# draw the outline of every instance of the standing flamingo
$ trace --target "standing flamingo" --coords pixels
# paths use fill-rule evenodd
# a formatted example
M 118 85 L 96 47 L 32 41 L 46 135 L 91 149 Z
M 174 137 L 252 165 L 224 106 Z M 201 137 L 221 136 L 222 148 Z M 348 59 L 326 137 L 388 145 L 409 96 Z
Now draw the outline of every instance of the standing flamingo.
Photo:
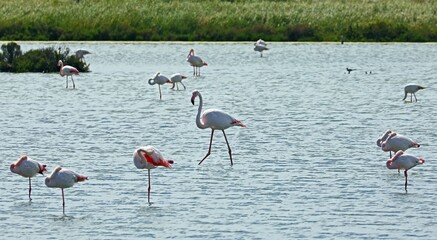
M 174 88 L 176 84 L 177 90 L 179 90 L 178 87 L 178 83 L 180 82 L 184 88 L 185 91 L 186 88 L 185 86 L 182 82 L 182 80 L 187 78 L 186 76 L 182 75 L 180 73 L 176 73 L 174 74 L 170 77 L 170 81 L 174 84 L 173 85 L 171 89 L 175 89 Z
M 425 89 L 426 88 L 416 84 L 409 84 L 404 87 L 404 92 L 405 94 L 403 99 L 401 100 L 405 100 L 407 97 L 408 93 L 410 93 L 410 102 L 412 102 L 412 98 L 414 94 L 415 101 L 417 102 L 417 99 L 415 93 L 420 90 L 423 89 Z
M 261 56 L 262 57 L 263 57 L 262 52 L 266 50 L 269 50 L 269 48 L 267 48 L 267 44 L 261 39 L 260 39 L 255 43 L 254 44 L 254 51 L 256 51 L 260 52 Z
M 75 88 L 75 84 L 73 79 L 73 75 L 79 75 L 79 71 L 76 68 L 69 65 L 65 65 L 64 67 L 62 60 L 59 60 L 58 63 L 58 67 L 60 67 L 60 75 L 63 76 L 61 77 L 66 76 L 66 88 L 68 88 L 68 76 L 71 76 L 71 80 L 73 84 L 73 89 Z
M 14 173 L 18 174 L 29 179 L 29 201 L 31 201 L 32 200 L 31 195 L 31 178 L 38 174 L 38 173 L 44 175 L 43 173 L 47 171 L 46 169 L 46 165 L 43 165 L 25 155 L 10 165 L 10 171 Z
M 423 158 L 418 158 L 411 155 L 405 153 L 401 150 L 400 150 L 389 160 L 386 163 L 387 168 L 392 169 L 404 169 L 405 181 L 405 190 L 407 193 L 407 180 L 408 174 L 407 176 L 407 171 L 417 165 L 422 164 L 425 162 Z
M 211 134 L 209 148 L 208 152 L 205 156 L 199 163 L 199 165 L 210 155 L 213 136 L 215 130 L 222 130 L 224 137 L 228 147 L 229 157 L 230 155 L 231 167 L 233 164 L 231 150 L 224 130 L 228 128 L 233 126 L 237 126 L 246 127 L 241 121 L 236 119 L 227 113 L 217 109 L 207 109 L 202 113 L 203 100 L 201 95 L 199 91 L 195 90 L 192 94 L 191 101 L 194 106 L 194 101 L 196 97 L 199 97 L 200 103 L 199 102 L 198 112 L 196 118 L 196 124 L 198 128 L 203 129 L 207 128 L 211 128 Z
M 193 75 L 200 75 L 200 67 L 204 66 L 208 66 L 208 64 L 204 61 L 203 61 L 201 57 L 195 55 L 194 50 L 195 49 L 191 49 L 187 57 L 186 61 L 189 62 L 192 67 L 193 65 Z
M 159 91 L 160 97 L 160 99 L 162 99 L 162 95 L 160 85 L 162 85 L 166 83 L 171 83 L 171 82 L 166 76 L 160 75 L 160 72 L 157 72 L 153 77 L 148 80 L 148 83 L 151 85 L 158 84 Z
M 377 145 L 378 147 L 382 147 L 382 143 L 389 137 L 392 132 L 391 130 L 386 130 L 383 134 L 377 141 Z
M 53 171 L 50 176 L 45 179 L 45 183 L 47 187 L 52 188 L 61 188 L 62 193 L 63 211 L 64 216 L 65 214 L 65 207 L 64 188 L 68 188 L 72 187 L 75 183 L 80 182 L 87 180 L 88 180 L 88 177 L 83 175 L 78 174 L 75 172 L 65 168 L 60 167 L 62 166 L 57 166 Z
M 148 169 L 148 202 L 150 206 L 150 192 L 151 188 L 150 175 L 150 170 L 155 168 L 159 166 L 162 166 L 168 168 L 172 168 L 171 164 L 175 163 L 171 160 L 168 160 L 164 159 L 164 158 L 158 149 L 157 149 L 152 146 L 145 146 L 140 148 L 139 148 L 134 151 L 133 158 L 135 166 L 139 169 L 144 169 L 144 168 Z
M 390 151 L 390 158 L 391 156 L 391 150 L 395 153 L 400 150 L 405 151 L 410 148 L 412 147 L 416 147 L 417 149 L 421 145 L 411 139 L 402 135 L 392 132 L 388 138 L 382 143 L 381 147 L 383 151 Z
M 88 54 L 90 54 L 92 53 L 88 51 L 83 49 L 80 49 L 75 52 L 76 57 L 77 57 L 81 60 L 83 60 L 84 56 Z

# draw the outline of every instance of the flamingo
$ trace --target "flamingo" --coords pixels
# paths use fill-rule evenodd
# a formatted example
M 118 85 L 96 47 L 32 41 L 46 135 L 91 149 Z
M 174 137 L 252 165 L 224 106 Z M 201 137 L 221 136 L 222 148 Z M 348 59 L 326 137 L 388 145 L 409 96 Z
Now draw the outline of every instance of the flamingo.
M 85 55 L 90 54 L 92 53 L 88 51 L 83 49 L 80 49 L 75 52 L 76 57 L 77 57 L 82 60 L 83 60 L 84 56 Z
M 58 63 L 58 67 L 60 67 L 60 75 L 63 76 L 61 77 L 66 76 L 66 88 L 68 88 L 68 76 L 71 76 L 71 80 L 73 84 L 73 89 L 75 88 L 75 84 L 73 79 L 73 75 L 79 75 L 79 71 L 76 68 L 69 65 L 65 65 L 64 67 L 62 60 L 59 60 Z
M 182 75 L 180 73 L 176 73 L 174 74 L 170 77 L 170 81 L 174 84 L 173 85 L 171 89 L 175 89 L 174 88 L 176 84 L 177 90 L 179 90 L 178 87 L 178 82 L 180 82 L 184 88 L 185 89 L 186 89 L 185 85 L 182 82 L 182 80 L 187 78 L 186 76 Z
M 407 97 L 408 93 L 410 93 L 410 102 L 412 102 L 412 100 L 413 94 L 417 103 L 417 99 L 415 93 L 420 90 L 423 89 L 425 89 L 426 88 L 416 84 L 409 84 L 404 87 L 404 92 L 405 94 L 403 99 L 401 100 L 405 100 Z
M 258 41 L 254 43 L 255 47 L 257 45 L 262 45 L 267 46 L 267 44 L 264 40 L 260 39 L 258 40 L 256 40 Z
M 199 163 L 199 165 L 210 155 L 213 136 L 215 130 L 222 130 L 228 149 L 229 154 L 231 163 L 231 167 L 233 164 L 231 150 L 224 130 L 230 127 L 236 126 L 240 126 L 244 128 L 247 127 L 241 121 L 236 119 L 227 113 L 217 109 L 208 109 L 202 112 L 203 101 L 202 96 L 199 91 L 195 90 L 192 94 L 191 101 L 194 106 L 194 101 L 196 97 L 199 97 L 199 104 L 198 111 L 196 119 L 196 124 L 198 128 L 203 129 L 207 128 L 211 128 L 211 134 L 209 148 L 208 152 L 205 156 Z
M 392 132 L 391 130 L 386 130 L 383 134 L 377 141 L 377 145 L 378 147 L 382 147 L 382 143 L 387 140 L 388 136 L 389 137 Z
M 204 61 L 203 61 L 201 57 L 195 55 L 194 50 L 195 49 L 191 49 L 187 57 L 186 61 L 189 62 L 192 67 L 193 65 L 193 75 L 200 75 L 200 67 L 204 66 L 208 66 L 208 64 Z
M 391 151 L 396 152 L 400 150 L 405 151 L 410 148 L 412 147 L 416 147 L 417 149 L 421 145 L 411 139 L 402 135 L 392 132 L 387 138 L 381 145 L 381 147 L 383 151 L 390 151 L 390 158 L 391 156 Z
M 346 68 L 346 69 L 348 73 L 349 75 L 351 71 L 353 71 L 358 70 L 356 69 Z
M 75 183 L 80 182 L 87 180 L 88 180 L 88 176 L 81 175 L 71 170 L 61 167 L 62 166 L 57 166 L 53 171 L 50 176 L 45 179 L 45 183 L 47 187 L 52 188 L 61 188 L 62 193 L 63 211 L 64 216 L 65 214 L 65 207 L 64 188 L 68 188 L 72 187 Z
M 411 155 L 405 153 L 401 150 L 397 152 L 396 153 L 391 159 L 386 162 L 386 165 L 388 169 L 404 169 L 405 181 L 405 190 L 407 193 L 407 178 L 408 176 L 407 171 L 417 165 L 422 164 L 425 162 L 423 158 L 418 158 Z
M 167 168 L 171 168 L 174 161 L 165 159 L 164 158 L 159 150 L 152 146 L 146 146 L 139 148 L 134 151 L 133 158 L 135 166 L 139 169 L 144 169 L 144 168 L 148 169 L 148 202 L 150 206 L 150 192 L 151 188 L 150 175 L 150 170 L 155 168 L 159 166 L 162 166 Z
M 151 85 L 158 84 L 159 91 L 160 97 L 160 99 L 162 99 L 162 95 L 160 85 L 162 85 L 166 83 L 171 83 L 171 81 L 166 77 L 162 75 L 160 75 L 160 72 L 157 72 L 153 77 L 148 80 L 148 83 Z
M 259 44 L 255 43 L 254 51 L 257 51 L 261 53 L 261 57 L 263 57 L 262 52 L 266 50 L 269 50 L 269 48 L 265 47 L 267 46 L 263 44 Z
M 38 162 L 34 160 L 33 160 L 26 155 L 24 155 L 19 158 L 16 162 L 11 164 L 10 167 L 10 171 L 14 173 L 18 174 L 29 179 L 29 201 L 31 201 L 32 200 L 31 195 L 31 178 L 38 174 L 38 173 L 44 175 L 43 173 L 47 171 L 46 169 L 46 165 L 43 165 Z

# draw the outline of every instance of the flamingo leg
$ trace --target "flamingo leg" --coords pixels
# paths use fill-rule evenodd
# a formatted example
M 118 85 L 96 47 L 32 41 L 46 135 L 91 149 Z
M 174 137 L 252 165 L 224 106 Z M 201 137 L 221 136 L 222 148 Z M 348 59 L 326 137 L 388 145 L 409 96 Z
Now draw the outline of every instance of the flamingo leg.
M 148 203 L 150 206 L 150 192 L 151 188 L 150 175 L 150 169 L 148 169 Z
M 417 99 L 415 93 L 413 93 L 416 103 L 417 101 Z
M 66 88 L 68 88 L 68 74 L 66 77 Z
M 405 190 L 407 193 L 407 179 L 408 173 L 407 175 L 407 170 L 404 171 L 405 179 Z
M 32 201 L 31 196 L 31 179 L 29 176 L 29 201 Z
M 178 85 L 178 83 L 176 83 L 177 90 L 179 90 Z
M 196 68 L 197 67 L 193 66 L 193 76 L 197 75 L 196 74 Z
M 71 78 L 73 85 L 73 89 L 75 89 L 75 85 L 74 80 L 72 75 Z
M 200 76 L 200 67 L 198 67 L 198 76 Z
M 160 101 L 162 99 L 161 88 L 160 90 L 160 85 L 158 85 L 160 97 Z
M 412 100 L 413 94 L 411 92 L 410 97 L 410 102 L 412 102 Z
M 391 159 L 392 157 L 391 150 L 390 152 L 389 150 L 390 156 Z
M 200 161 L 198 165 L 199 165 L 210 155 L 211 151 L 212 140 L 213 140 L 214 129 L 213 128 L 211 132 L 210 143 L 208 152 L 204 157 L 204 158 Z
M 170 88 L 173 89 L 174 89 L 174 88 L 176 84 L 176 83 L 173 82 L 172 84 L 174 85 Z
M 63 211 L 64 216 L 65 214 L 65 204 L 64 193 L 63 188 L 61 188 L 62 193 L 62 197 Z
M 231 166 L 233 166 L 232 155 L 231 153 L 231 149 L 229 144 L 224 130 L 222 130 L 226 143 L 227 143 L 229 156 L 230 156 Z
M 181 82 L 181 83 L 184 88 L 185 91 L 186 89 L 185 85 Z

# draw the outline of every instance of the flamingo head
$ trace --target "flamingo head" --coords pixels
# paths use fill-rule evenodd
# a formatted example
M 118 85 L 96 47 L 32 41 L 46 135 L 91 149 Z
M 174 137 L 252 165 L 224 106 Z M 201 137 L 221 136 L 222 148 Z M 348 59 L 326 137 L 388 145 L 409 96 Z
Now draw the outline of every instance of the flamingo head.
M 419 164 L 424 164 L 425 162 L 425 160 L 423 158 L 419 158 L 416 163 Z
M 190 49 L 189 54 L 188 53 L 187 58 L 191 57 L 189 56 L 194 56 L 194 49 Z
M 187 76 L 181 75 L 182 80 L 183 79 L 187 79 Z
M 194 106 L 194 101 L 197 96 L 199 96 L 200 92 L 196 90 L 195 89 L 192 93 L 191 102 Z
M 209 65 L 205 62 L 204 61 L 203 66 L 207 66 Z
M 58 67 L 62 67 L 63 65 L 63 64 L 62 60 L 59 60 L 57 64 Z

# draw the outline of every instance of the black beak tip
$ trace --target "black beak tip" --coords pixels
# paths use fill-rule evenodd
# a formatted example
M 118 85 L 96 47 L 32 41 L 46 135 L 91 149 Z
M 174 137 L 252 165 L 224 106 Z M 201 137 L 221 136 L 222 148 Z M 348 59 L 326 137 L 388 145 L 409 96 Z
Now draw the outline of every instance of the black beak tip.
M 194 104 L 194 100 L 192 98 L 191 102 L 193 106 Z

